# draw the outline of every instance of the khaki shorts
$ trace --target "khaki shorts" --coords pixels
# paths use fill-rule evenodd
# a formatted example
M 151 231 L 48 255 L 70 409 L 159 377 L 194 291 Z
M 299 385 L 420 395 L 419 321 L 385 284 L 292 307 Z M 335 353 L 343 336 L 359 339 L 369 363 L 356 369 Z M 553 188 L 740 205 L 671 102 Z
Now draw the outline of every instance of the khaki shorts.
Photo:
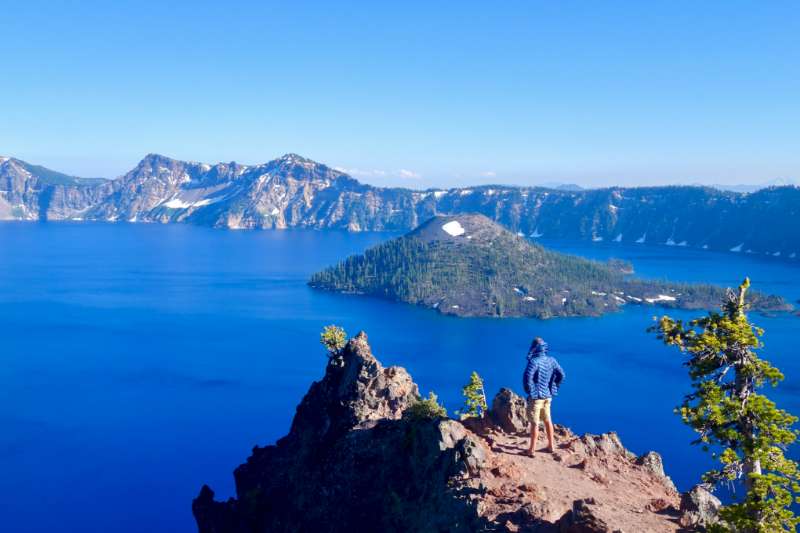
M 533 423 L 538 425 L 540 421 L 551 422 L 551 399 L 528 399 L 528 413 L 530 418 Z

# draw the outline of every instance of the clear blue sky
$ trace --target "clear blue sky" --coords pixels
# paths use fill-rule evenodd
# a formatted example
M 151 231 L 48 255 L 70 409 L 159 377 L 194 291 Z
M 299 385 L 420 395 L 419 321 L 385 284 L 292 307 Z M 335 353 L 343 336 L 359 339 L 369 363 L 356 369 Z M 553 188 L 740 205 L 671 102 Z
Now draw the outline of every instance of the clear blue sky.
M 366 182 L 421 187 L 488 182 L 507 183 L 576 182 L 584 185 L 674 183 L 755 183 L 800 175 L 800 3 L 794 1 L 699 1 L 393 2 L 93 2 L 0 2 L 0 152 L 78 175 L 115 177 L 133 166 L 145 153 L 156 152 L 182 159 L 258 163 L 291 151 L 345 169 Z

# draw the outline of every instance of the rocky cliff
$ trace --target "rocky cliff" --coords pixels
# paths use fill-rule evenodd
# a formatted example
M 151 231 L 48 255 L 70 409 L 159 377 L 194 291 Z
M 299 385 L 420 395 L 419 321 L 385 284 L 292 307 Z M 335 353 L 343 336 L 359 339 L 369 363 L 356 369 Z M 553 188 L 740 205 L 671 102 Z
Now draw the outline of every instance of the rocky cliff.
M 577 436 L 559 426 L 557 433 L 557 449 L 554 454 L 540 453 L 533 459 L 524 455 L 528 422 L 523 400 L 507 389 L 498 394 L 485 418 L 462 421 L 411 415 L 407 408 L 419 400 L 418 388 L 403 368 L 382 366 L 372 353 L 364 333 L 350 340 L 340 356 L 332 358 L 321 381 L 314 382 L 298 407 L 289 434 L 274 445 L 255 448 L 247 461 L 235 470 L 236 497 L 224 502 L 215 501 L 213 491 L 205 485 L 191 507 L 201 533 L 286 532 L 427 532 L 516 531 L 577 533 L 592 532 L 679 532 L 681 497 L 664 473 L 660 457 L 654 451 L 639 458 L 624 448 L 615 434 Z M 684 525 L 696 524 L 708 514 L 708 501 L 693 493 L 684 498 Z
M 397 188 L 381 188 L 362 184 L 342 172 L 291 153 L 264 164 L 246 166 L 231 162 L 213 165 L 180 161 L 151 153 L 131 171 L 115 180 L 82 180 L 7 157 L 0 158 L 0 220 L 91 220 L 145 222 L 184 222 L 226 228 L 338 228 L 352 231 L 373 230 L 409 231 L 436 214 L 480 213 L 525 236 L 673 246 L 759 254 L 797 259 L 800 252 L 800 188 L 790 186 L 769 188 L 748 195 L 704 187 L 609 188 L 592 190 L 560 190 L 537 187 L 488 186 L 420 191 Z

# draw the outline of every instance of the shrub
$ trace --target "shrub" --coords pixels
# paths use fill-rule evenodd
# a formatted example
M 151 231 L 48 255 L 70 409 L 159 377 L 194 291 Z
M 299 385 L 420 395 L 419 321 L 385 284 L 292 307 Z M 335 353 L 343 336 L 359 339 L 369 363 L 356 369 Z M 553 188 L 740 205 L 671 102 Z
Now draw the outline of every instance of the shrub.
M 447 417 L 447 412 L 445 407 L 438 403 L 438 398 L 436 394 L 431 391 L 427 399 L 420 398 L 408 407 L 403 414 L 412 419 L 434 419 Z

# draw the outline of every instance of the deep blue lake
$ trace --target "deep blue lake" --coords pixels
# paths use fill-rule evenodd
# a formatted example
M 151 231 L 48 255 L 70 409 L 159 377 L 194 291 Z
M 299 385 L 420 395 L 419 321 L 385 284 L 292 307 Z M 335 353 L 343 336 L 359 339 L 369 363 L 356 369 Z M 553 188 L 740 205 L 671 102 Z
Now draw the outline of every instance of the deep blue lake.
M 553 408 L 554 419 L 580 432 L 618 431 L 624 444 L 639 454 L 653 449 L 663 454 L 667 471 L 682 490 L 696 482 L 708 460 L 689 444 L 692 434 L 671 411 L 689 387 L 680 353 L 662 346 L 646 330 L 659 308 L 633 308 L 607 317 L 553 320 L 448 318 L 424 309 L 374 299 L 314 292 L 304 285 L 310 273 L 393 235 L 304 231 L 224 231 L 180 225 L 142 225 L 0 223 L 0 521 L 13 532 L 194 532 L 190 504 L 204 482 L 224 498 L 233 494 L 232 470 L 248 456 L 253 445 L 270 443 L 287 432 L 294 409 L 312 380 L 321 377 L 326 359 L 317 337 L 324 324 L 339 323 L 352 335 L 363 328 L 382 363 L 406 366 L 425 394 L 434 389 L 451 411 L 461 406 L 460 390 L 473 369 L 485 377 L 490 396 L 503 385 L 519 391 L 526 350 L 533 335 L 546 338 L 568 375 Z M 544 241 L 551 248 L 594 258 L 620 257 L 632 261 L 639 275 L 735 286 L 748 274 L 756 289 L 780 294 L 794 302 L 800 299 L 800 264 L 775 259 L 674 248 Z M 800 413 L 800 363 L 796 357 L 800 318 L 790 315 L 771 317 L 752 316 L 766 331 L 766 353 L 788 376 L 775 396 L 781 406 Z M 685 318 L 698 313 L 671 313 Z

